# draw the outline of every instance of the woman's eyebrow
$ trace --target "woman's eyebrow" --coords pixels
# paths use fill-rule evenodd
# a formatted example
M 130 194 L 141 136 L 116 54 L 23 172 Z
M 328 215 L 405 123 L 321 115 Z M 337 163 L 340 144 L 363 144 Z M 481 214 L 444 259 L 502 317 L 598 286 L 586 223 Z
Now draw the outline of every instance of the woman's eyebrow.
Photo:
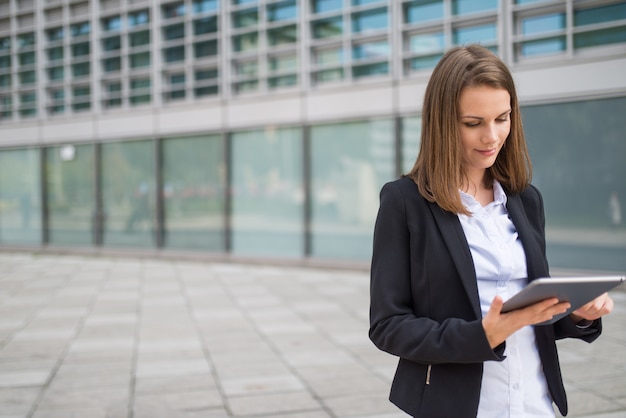
M 484 117 L 469 115 L 462 115 L 461 118 L 468 118 L 480 120 L 484 120 Z M 508 109 L 497 116 L 496 118 L 499 118 L 511 112 L 511 109 Z

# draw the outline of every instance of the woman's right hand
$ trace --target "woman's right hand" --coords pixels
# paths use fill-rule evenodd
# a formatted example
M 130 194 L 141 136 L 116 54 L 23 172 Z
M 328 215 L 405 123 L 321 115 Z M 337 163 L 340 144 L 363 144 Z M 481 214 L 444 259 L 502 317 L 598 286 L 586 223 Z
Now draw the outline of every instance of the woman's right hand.
M 566 312 L 570 305 L 568 302 L 561 302 L 556 298 L 547 299 L 526 307 L 504 313 L 501 312 L 504 302 L 501 296 L 496 296 L 493 300 L 489 310 L 482 320 L 483 327 L 491 348 L 494 348 L 503 343 L 513 333 L 526 326 L 540 323 L 549 320 L 554 316 Z

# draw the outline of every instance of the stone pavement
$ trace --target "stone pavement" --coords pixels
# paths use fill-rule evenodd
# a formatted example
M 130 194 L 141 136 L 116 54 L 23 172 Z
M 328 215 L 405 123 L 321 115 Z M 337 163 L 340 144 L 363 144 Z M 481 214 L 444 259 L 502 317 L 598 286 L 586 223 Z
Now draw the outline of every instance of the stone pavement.
M 396 359 L 377 350 L 368 340 L 368 274 L 364 271 L 337 270 L 151 259 L 0 253 L 0 417 L 67 418 L 273 417 L 280 418 L 396 418 L 406 417 L 386 400 Z M 626 418 L 626 291 L 612 292 L 617 305 L 614 313 L 605 320 L 605 334 L 592 345 L 577 341 L 558 342 L 569 395 L 572 417 Z

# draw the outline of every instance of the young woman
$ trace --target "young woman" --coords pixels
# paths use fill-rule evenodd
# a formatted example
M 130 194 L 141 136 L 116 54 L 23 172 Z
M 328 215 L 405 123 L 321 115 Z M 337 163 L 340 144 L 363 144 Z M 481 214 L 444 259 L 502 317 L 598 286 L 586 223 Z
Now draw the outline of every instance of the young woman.
M 545 247 L 543 196 L 530 184 L 531 166 L 525 142 L 518 101 L 512 76 L 502 61 L 487 49 L 476 45 L 451 49 L 438 63 L 427 86 L 422 114 L 422 136 L 420 152 L 414 167 L 406 176 L 383 186 L 375 229 L 371 275 L 370 337 L 377 347 L 400 358 L 390 394 L 391 402 L 412 416 L 430 418 L 495 417 L 554 417 L 552 402 L 566 415 L 567 404 L 554 340 L 571 336 L 592 342 L 601 332 L 601 317 L 613 309 L 613 301 L 605 294 L 550 326 L 533 326 L 567 310 L 568 304 L 549 299 L 516 311 L 501 313 L 503 301 L 519 291 L 532 279 L 549 276 Z

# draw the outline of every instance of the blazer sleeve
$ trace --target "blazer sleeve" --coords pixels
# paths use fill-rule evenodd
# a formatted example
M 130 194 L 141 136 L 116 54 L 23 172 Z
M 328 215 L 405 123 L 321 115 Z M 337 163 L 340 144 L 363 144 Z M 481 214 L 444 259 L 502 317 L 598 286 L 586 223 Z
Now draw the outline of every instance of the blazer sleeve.
M 417 316 L 415 307 L 423 303 L 421 311 L 428 310 L 425 306 L 430 303 L 428 294 L 413 294 L 412 280 L 428 280 L 412 271 L 412 265 L 426 262 L 421 255 L 410 252 L 412 239 L 420 239 L 410 235 L 406 196 L 406 188 L 401 190 L 396 181 L 383 186 L 380 196 L 380 206 L 374 233 L 370 288 L 370 338 L 378 348 L 399 357 L 423 364 L 452 363 L 477 363 L 489 360 L 502 360 L 502 349 L 492 350 L 485 335 L 481 320 L 464 320 L 451 306 L 449 318 L 437 322 L 426 315 Z M 415 222 L 428 222 L 429 211 L 426 206 L 420 208 L 412 204 L 409 209 Z M 443 282 L 449 279 L 451 283 L 458 283 L 458 277 L 436 277 Z M 425 232 L 413 230 L 413 233 L 419 235 Z M 432 302 L 446 304 L 445 300 Z M 456 286 L 451 292 L 460 291 Z M 414 214 L 421 209 L 422 213 Z

